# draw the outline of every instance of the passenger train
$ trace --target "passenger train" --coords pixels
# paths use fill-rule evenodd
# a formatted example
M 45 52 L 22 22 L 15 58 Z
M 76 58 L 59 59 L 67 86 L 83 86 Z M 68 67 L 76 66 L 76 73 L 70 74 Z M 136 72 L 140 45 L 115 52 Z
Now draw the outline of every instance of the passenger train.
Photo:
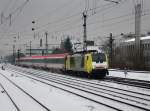
M 30 67 L 46 69 L 50 70 L 52 72 L 63 73 L 67 74 L 80 75 L 90 77 L 101 77 L 101 78 L 105 77 L 108 73 L 108 60 L 106 55 L 104 52 L 97 50 L 89 50 L 82 52 L 84 51 L 77 52 L 73 54 L 63 53 L 65 54 L 50 54 L 43 56 L 27 56 L 16 59 L 17 66 L 18 65 L 28 67 Z

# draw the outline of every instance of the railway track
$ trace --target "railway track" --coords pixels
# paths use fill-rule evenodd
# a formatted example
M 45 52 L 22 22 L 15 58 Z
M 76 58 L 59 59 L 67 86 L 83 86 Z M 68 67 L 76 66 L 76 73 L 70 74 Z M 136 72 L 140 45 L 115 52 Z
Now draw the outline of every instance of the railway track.
M 16 109 L 18 111 L 20 111 L 19 107 L 17 105 L 11 97 L 2 84 L 0 82 L 0 87 L 4 90 L 1 92 L 5 93 L 6 93 L 6 94 Z
M 18 85 L 16 84 L 4 75 L 1 73 L 0 74 L 0 75 L 6 79 L 8 81 L 10 81 L 8 82 L 17 88 L 23 93 L 26 95 L 36 103 L 44 110 L 47 111 L 51 111 L 51 110 L 39 101 L 31 95 Z M 11 100 L 15 106 L 18 111 L 21 111 L 19 107 L 17 106 L 17 102 L 16 104 L 12 99 L 11 96 L 10 96 L 6 90 L 3 91 L 7 92 L 6 94 L 8 94 L 8 96 Z M 2 86 L 1 86 L 1 87 L 5 88 Z M 1 83 L 1 85 L 2 85 L 2 84 Z
M 107 82 L 119 83 L 120 84 L 131 86 L 143 88 L 150 89 L 150 81 L 139 80 L 135 79 L 124 78 L 118 77 L 108 76 L 103 79 L 103 80 Z
M 104 81 L 117 83 L 126 85 L 138 87 L 150 89 L 150 81 L 137 80 L 135 79 L 123 78 L 119 77 L 107 76 L 104 80 Z
M 73 78 L 75 77 L 62 75 L 60 74 L 61 75 L 57 74 L 51 73 L 51 75 L 64 78 L 66 79 L 73 80 L 80 82 L 86 83 L 86 86 L 88 84 L 100 86 L 107 88 L 105 87 L 109 88 L 114 89 L 118 91 L 119 90 L 126 92 L 130 92 L 129 96 L 130 95 L 132 94 L 130 93 L 135 93 L 133 94 L 137 93 L 135 94 L 146 95 L 147 96 L 147 94 L 145 94 L 138 92 L 127 90 L 121 88 L 111 87 L 107 85 L 101 84 L 99 84 L 99 81 L 97 82 L 90 81 L 89 79 Z M 44 71 L 38 70 L 34 70 L 37 72 L 34 72 L 34 73 L 38 72 L 36 73 L 42 73 L 42 75 L 46 74 L 47 75 L 48 74 L 49 76 L 49 73 Z M 33 69 L 30 70 L 31 69 L 27 69 L 30 71 L 27 72 L 30 72 L 30 74 Z M 19 68 L 21 67 L 17 67 L 17 69 Z M 22 67 L 21 70 L 23 71 Z M 150 95 L 150 94 L 148 94 L 149 97 Z M 25 70 L 26 72 L 26 69 Z
M 96 100 L 92 98 L 89 98 L 88 95 L 84 95 L 77 93 L 79 92 L 74 92 L 72 91 L 66 87 L 66 88 L 59 87 L 55 84 L 51 84 L 43 81 L 44 80 L 39 80 L 39 78 L 34 78 L 34 75 L 33 77 L 26 74 L 22 74 L 16 71 L 14 72 L 21 75 L 22 75 L 26 77 L 34 80 L 40 82 L 44 84 L 46 84 L 53 87 L 64 91 L 72 94 L 80 97 L 88 100 L 94 102 L 98 104 L 103 105 L 107 107 L 112 110 L 122 111 L 118 108 L 115 108 L 115 107 L 108 105 L 102 102 Z M 58 82 L 53 82 L 56 83 Z
M 36 80 L 37 80 L 43 83 L 43 81 L 39 80 L 38 78 L 52 82 L 56 84 L 59 84 L 63 86 L 75 89 L 85 93 L 88 93 L 88 95 L 94 96 L 97 98 L 103 98 L 107 100 L 111 101 L 116 102 L 116 104 L 122 104 L 122 106 L 123 108 L 130 107 L 130 108 L 136 110 L 134 109 L 146 110 L 150 110 L 150 95 L 142 94 L 134 92 L 129 91 L 128 93 L 124 90 L 122 93 L 121 90 L 118 92 L 115 90 L 117 89 L 113 90 L 112 91 L 113 87 L 110 91 L 110 86 L 108 90 L 108 87 L 101 88 L 97 85 L 94 85 L 93 87 L 94 82 L 93 84 L 91 83 L 85 84 L 85 80 L 83 81 L 79 80 L 81 81 L 72 78 L 72 81 L 70 81 L 71 77 L 68 77 L 64 78 L 63 75 L 61 75 L 58 77 L 54 74 L 55 75 L 46 73 L 43 72 L 41 75 L 40 71 L 35 71 L 31 72 L 23 70 L 17 69 L 15 70 L 11 69 L 11 71 L 15 71 L 16 73 L 20 73 L 22 76 L 22 73 L 24 73 L 23 75 L 30 78 L 35 79 L 35 77 L 37 77 Z M 90 100 L 91 100 L 100 104 L 106 105 L 107 107 L 111 107 L 110 106 L 109 104 L 105 104 L 101 102 L 98 102 L 97 99 L 95 100 L 94 101 L 91 97 Z M 114 110 L 120 110 L 117 105 L 115 106 L 111 106 L 112 108 L 117 108 Z M 76 95 L 81 96 L 81 95 L 76 93 L 75 93 Z M 82 97 L 86 98 L 85 97 L 82 94 Z M 47 84 L 45 81 L 44 84 Z M 67 90 L 68 91 L 71 93 L 71 91 Z M 87 98 L 85 99 L 89 99 L 89 98 L 86 97 Z M 50 84 L 48 84 L 48 85 L 52 85 Z M 110 103 L 108 101 L 106 102 Z M 34 76 L 34 77 L 31 77 L 32 76 Z M 118 88 L 117 90 L 119 90 Z M 65 90 L 66 92 L 66 89 Z M 143 96 L 145 97 L 142 97 Z

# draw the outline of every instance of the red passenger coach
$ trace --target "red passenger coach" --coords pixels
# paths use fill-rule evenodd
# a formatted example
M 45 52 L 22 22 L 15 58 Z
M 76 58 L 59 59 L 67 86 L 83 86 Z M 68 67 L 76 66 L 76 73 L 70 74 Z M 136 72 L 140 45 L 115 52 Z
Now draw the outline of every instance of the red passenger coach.
M 28 56 L 19 58 L 19 61 L 17 58 L 16 62 L 17 64 L 22 66 L 29 67 L 39 68 L 46 69 L 57 72 L 60 71 L 64 70 L 65 66 L 65 59 L 68 54 L 64 53 L 66 54 L 51 54 L 43 56 Z

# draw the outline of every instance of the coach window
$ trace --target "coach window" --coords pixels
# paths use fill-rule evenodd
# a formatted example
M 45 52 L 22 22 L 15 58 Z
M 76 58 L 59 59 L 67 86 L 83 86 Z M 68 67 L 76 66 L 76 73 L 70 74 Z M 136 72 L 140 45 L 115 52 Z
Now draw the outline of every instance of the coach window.
M 144 44 L 142 44 L 142 48 L 144 51 Z
M 146 44 L 144 44 L 144 50 L 146 50 Z
M 132 45 L 130 45 L 130 51 L 132 49 Z
M 134 45 L 132 45 L 132 50 L 134 50 Z
M 145 50 L 147 50 L 147 44 L 145 44 Z

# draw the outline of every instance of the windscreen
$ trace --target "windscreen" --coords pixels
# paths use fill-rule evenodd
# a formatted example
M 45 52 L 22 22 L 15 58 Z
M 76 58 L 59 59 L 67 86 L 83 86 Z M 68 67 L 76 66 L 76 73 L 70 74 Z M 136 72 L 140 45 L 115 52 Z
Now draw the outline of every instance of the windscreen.
M 105 60 L 106 62 L 106 57 L 104 53 L 93 53 L 92 56 L 92 61 L 98 63 L 98 62 L 103 63 Z

